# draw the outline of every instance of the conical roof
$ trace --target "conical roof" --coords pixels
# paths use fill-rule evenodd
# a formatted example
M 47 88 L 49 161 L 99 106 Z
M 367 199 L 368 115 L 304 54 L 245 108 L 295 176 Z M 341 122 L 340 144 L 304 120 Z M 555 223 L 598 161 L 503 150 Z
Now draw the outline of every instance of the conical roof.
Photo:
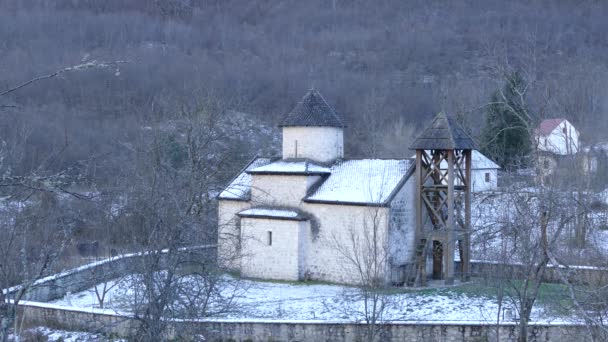
M 410 147 L 410 148 L 415 150 L 422 149 L 426 150 L 437 149 L 447 150 L 454 149 L 478 149 L 476 144 L 473 140 L 452 116 L 441 112 L 434 117 L 429 126 L 424 129 L 421 134 L 417 137 Z
M 285 118 L 279 126 L 280 127 L 310 126 L 313 127 L 338 127 L 342 128 L 346 126 L 333 109 L 324 99 L 318 91 L 311 88 L 303 98 Z

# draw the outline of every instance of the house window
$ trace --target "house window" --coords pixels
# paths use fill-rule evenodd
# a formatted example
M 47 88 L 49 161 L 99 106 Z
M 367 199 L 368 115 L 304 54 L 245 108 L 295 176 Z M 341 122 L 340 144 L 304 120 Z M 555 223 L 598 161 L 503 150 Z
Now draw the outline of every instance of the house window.
M 567 135 L 567 128 L 565 125 L 562 130 L 565 135 Z
M 485 175 L 485 182 L 490 182 L 491 178 L 491 176 L 489 172 L 486 172 Z
M 267 240 L 268 246 L 272 246 L 272 231 L 268 231 L 267 234 Z
M 550 164 L 549 166 L 549 160 L 544 160 L 544 164 L 543 162 L 544 168 L 549 168 Z

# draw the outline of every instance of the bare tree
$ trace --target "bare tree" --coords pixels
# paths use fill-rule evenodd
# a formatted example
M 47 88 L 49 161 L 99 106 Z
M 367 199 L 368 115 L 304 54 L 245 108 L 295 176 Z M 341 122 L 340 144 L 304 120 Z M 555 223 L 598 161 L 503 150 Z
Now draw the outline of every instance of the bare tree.
M 223 106 L 212 96 L 207 96 L 195 110 L 185 109 L 176 114 L 172 120 L 160 122 L 151 129 L 142 131 L 139 144 L 135 146 L 131 165 L 125 169 L 124 184 L 126 204 L 118 220 L 133 230 L 132 244 L 148 252 L 136 267 L 136 276 L 139 280 L 134 283 L 133 295 L 129 300 L 136 318 L 141 323 L 133 335 L 135 339 L 149 341 L 162 340 L 166 334 L 175 333 L 188 334 L 183 331 L 172 331 L 169 318 L 202 317 L 213 314 L 224 313 L 232 309 L 234 303 L 230 294 L 239 291 L 239 287 L 230 279 L 221 274 L 216 265 L 216 256 L 208 250 L 200 252 L 192 246 L 214 243 L 216 239 L 215 196 L 224 177 L 224 167 L 229 164 L 234 156 L 223 118 Z
M 67 168 L 56 170 L 55 163 L 58 158 L 65 150 L 67 143 L 60 149 L 51 153 L 40 163 L 31 168 L 28 172 L 20 173 L 15 172 L 15 164 L 26 158 L 24 146 L 28 143 L 30 131 L 26 126 L 17 128 L 21 134 L 10 144 L 3 140 L 0 149 L 0 188 L 2 192 L 2 210 L 0 226 L 0 260 L 0 289 L 7 289 L 14 285 L 13 290 L 0 292 L 0 341 L 6 342 L 11 325 L 15 324 L 15 334 L 19 331 L 15 321 L 17 305 L 35 285 L 38 280 L 57 269 L 55 264 L 71 240 L 77 217 L 62 198 L 66 196 L 82 199 L 89 199 L 89 195 L 71 191 L 69 187 L 80 179 L 82 163 L 77 163 Z M 77 72 L 93 68 L 105 68 L 118 65 L 119 61 L 111 63 L 92 61 L 57 70 L 52 73 L 34 78 L 0 92 L 0 99 L 5 99 L 8 95 L 12 94 L 41 81 L 57 77 L 70 72 Z
M 344 269 L 355 274 L 353 279 L 358 285 L 352 289 L 346 288 L 344 297 L 345 301 L 344 311 L 351 315 L 355 313 L 361 316 L 366 324 L 364 334 L 366 340 L 371 342 L 381 339 L 382 331 L 378 324 L 382 321 L 387 309 L 394 303 L 389 291 L 390 283 L 387 279 L 389 268 L 389 261 L 388 236 L 384 228 L 386 221 L 386 208 L 376 207 L 365 208 L 365 213 L 360 220 L 355 220 L 349 225 L 345 236 L 333 235 L 332 244 L 344 263 Z M 358 305 L 362 303 L 362 308 Z

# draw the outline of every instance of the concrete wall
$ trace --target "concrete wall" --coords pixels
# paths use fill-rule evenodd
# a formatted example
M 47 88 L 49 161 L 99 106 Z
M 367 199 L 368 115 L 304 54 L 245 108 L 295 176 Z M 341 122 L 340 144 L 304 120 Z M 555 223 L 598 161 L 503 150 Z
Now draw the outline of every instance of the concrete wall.
M 366 325 L 354 323 L 322 322 L 240 321 L 217 321 L 191 321 L 167 322 L 169 326 L 166 339 L 180 337 L 191 337 L 197 334 L 203 335 L 206 341 L 247 341 L 251 342 L 264 341 L 334 341 L 357 342 L 366 340 Z M 420 342 L 479 342 L 486 341 L 511 342 L 517 340 L 517 326 L 513 324 L 503 324 L 498 327 L 484 322 L 476 323 L 401 322 L 379 325 L 377 330 L 378 341 L 395 342 L 399 341 Z M 129 317 L 102 313 L 68 310 L 37 305 L 36 303 L 28 303 L 20 306 L 18 311 L 19 321 L 24 323 L 24 327 L 33 326 L 47 326 L 72 331 L 88 331 L 101 332 L 121 337 L 130 337 L 138 325 L 137 321 Z M 577 341 L 581 342 L 590 341 L 588 329 L 581 325 L 545 325 L 532 323 L 529 329 L 529 340 L 558 342 Z
M 311 215 L 314 221 L 310 223 L 314 227 L 316 221 L 318 231 L 311 234 L 310 245 L 308 256 L 308 271 L 310 279 L 341 283 L 358 283 L 360 279 L 353 264 L 345 258 L 344 252 L 352 254 L 353 250 L 352 241 L 353 235 L 359 239 L 359 247 L 364 247 L 366 236 L 370 238 L 372 228 L 371 219 L 378 214 L 378 240 L 382 254 L 388 259 L 388 246 L 387 242 L 388 232 L 389 208 L 346 205 L 335 205 L 311 203 L 304 203 L 302 209 Z M 356 248 L 362 251 L 366 248 Z M 388 272 L 384 276 L 388 279 Z
M 257 175 L 252 175 L 252 204 L 257 205 L 263 205 L 287 207 L 298 207 L 302 201 L 306 196 L 307 191 L 310 186 L 320 178 L 319 176 L 293 175 Z
M 252 206 L 248 201 L 240 201 L 218 200 L 218 264 L 222 267 L 234 271 L 238 270 L 240 266 L 240 262 L 238 256 L 238 252 L 240 249 L 240 218 L 235 214 Z
M 302 280 L 306 269 L 305 260 L 305 245 L 310 228 L 307 221 L 282 220 L 261 218 L 252 218 L 242 217 L 241 222 L 241 234 L 242 247 L 241 274 L 246 277 L 297 281 Z M 269 233 L 272 234 L 271 245 L 269 239 Z
M 283 127 L 283 159 L 294 158 L 307 158 L 321 162 L 328 162 L 344 156 L 343 129 L 331 127 Z

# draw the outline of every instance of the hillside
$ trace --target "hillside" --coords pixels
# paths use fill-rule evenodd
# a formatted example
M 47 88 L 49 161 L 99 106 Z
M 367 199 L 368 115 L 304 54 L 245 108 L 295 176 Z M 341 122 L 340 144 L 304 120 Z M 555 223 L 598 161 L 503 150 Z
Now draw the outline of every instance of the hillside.
M 601 2 L 589 1 L 507 2 L 494 0 L 458 2 L 385 0 L 381 1 L 198 1 L 186 0 L 156 1 L 73 1 L 11 0 L 0 3 L 1 78 L 0 91 L 33 78 L 85 61 L 123 61 L 118 67 L 63 75 L 0 97 L 2 121 L 0 135 L 10 143 L 25 140 L 28 157 L 19 167 L 28 170 L 50 153 L 66 146 L 60 161 L 65 166 L 92 154 L 116 154 L 119 147 L 112 142 L 131 139 L 137 127 L 161 122 L 184 106 L 194 106 L 198 99 L 209 94 L 220 99 L 225 108 L 253 114 L 255 119 L 275 124 L 311 86 L 318 87 L 349 123 L 347 153 L 351 156 L 408 156 L 407 144 L 413 131 L 440 109 L 460 114 L 477 132 L 491 92 L 503 86 L 500 67 L 523 70 L 531 84 L 527 98 L 533 111 L 541 117 L 567 117 L 580 128 L 586 141 L 607 139 L 608 121 L 602 118 L 608 108 L 605 93 L 608 70 L 605 61 L 608 45 L 604 38 L 606 9 Z

